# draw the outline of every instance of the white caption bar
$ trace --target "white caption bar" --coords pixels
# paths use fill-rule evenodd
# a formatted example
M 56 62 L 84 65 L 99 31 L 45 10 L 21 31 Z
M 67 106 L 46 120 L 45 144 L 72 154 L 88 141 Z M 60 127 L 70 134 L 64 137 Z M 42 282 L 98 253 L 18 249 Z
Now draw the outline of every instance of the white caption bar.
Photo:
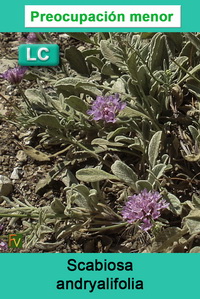
M 101 5 L 47 5 L 25 5 L 25 27 L 38 28 L 81 28 L 79 27 L 88 28 L 102 28 L 106 27 L 113 28 L 137 28 L 135 27 L 154 28 L 159 27 L 164 28 L 181 27 L 181 5 L 115 5 L 117 6 L 109 5 L 105 6 Z

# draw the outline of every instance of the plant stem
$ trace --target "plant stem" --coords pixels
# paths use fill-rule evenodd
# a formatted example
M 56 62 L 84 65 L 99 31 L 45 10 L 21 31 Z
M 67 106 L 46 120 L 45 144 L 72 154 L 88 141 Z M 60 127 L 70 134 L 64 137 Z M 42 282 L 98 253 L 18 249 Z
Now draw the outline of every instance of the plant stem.
M 31 104 L 29 100 L 26 96 L 24 92 L 20 86 L 21 85 L 18 85 L 19 93 L 20 91 L 21 95 L 27 106 L 27 107 L 32 115 L 35 116 L 36 116 L 36 114 L 34 110 L 32 108 Z
M 98 232 L 110 229 L 114 229 L 122 227 L 127 225 L 127 222 L 122 222 L 124 223 L 120 223 L 115 225 L 107 226 L 99 228 L 91 228 L 87 230 L 89 231 L 98 231 Z

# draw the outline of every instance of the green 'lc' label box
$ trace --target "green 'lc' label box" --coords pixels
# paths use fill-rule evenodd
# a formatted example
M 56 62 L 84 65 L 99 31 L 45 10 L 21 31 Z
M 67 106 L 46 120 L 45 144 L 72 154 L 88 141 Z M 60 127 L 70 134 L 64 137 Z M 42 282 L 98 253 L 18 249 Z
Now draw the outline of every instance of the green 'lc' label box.
M 18 51 L 18 61 L 19 65 L 24 66 L 57 66 L 59 63 L 59 46 L 56 44 L 23 44 L 19 46 Z

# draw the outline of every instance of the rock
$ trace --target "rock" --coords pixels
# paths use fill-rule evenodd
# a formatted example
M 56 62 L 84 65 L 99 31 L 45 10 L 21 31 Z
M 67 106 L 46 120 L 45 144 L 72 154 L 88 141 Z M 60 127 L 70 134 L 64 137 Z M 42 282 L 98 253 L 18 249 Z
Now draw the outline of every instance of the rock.
M 19 160 L 20 162 L 24 162 L 27 161 L 27 156 L 23 150 L 19 150 L 17 153 L 16 157 L 18 161 Z
M 13 171 L 10 178 L 13 180 L 17 180 L 21 178 L 19 177 L 22 177 L 22 171 L 20 167 L 15 167 L 13 170 Z
M 3 175 L 0 175 L 0 196 L 7 196 L 12 192 L 13 188 L 13 186 L 11 180 L 7 177 Z
M 79 45 L 78 50 L 82 52 L 83 50 L 84 52 L 85 48 L 84 46 L 80 46 Z
M 60 34 L 59 37 L 59 38 L 68 39 L 71 37 L 67 34 L 65 33 L 64 34 Z
M 0 115 L 5 116 L 7 112 L 7 109 L 5 109 L 4 105 L 0 103 Z

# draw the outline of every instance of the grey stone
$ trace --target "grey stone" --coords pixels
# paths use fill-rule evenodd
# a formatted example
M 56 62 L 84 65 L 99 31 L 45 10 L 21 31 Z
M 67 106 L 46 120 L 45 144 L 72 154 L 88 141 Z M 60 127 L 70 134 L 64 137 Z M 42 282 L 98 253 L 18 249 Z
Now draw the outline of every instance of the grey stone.
M 20 167 L 15 167 L 13 170 L 12 174 L 11 172 L 11 177 L 9 177 L 13 180 L 17 180 L 21 178 L 19 177 L 22 177 L 22 171 Z
M 11 180 L 7 177 L 3 175 L 0 175 L 0 196 L 7 196 L 12 192 L 13 188 L 13 186 Z
M 20 162 L 24 162 L 27 161 L 27 156 L 23 150 L 19 150 L 17 153 L 16 157 L 18 161 L 19 160 Z

